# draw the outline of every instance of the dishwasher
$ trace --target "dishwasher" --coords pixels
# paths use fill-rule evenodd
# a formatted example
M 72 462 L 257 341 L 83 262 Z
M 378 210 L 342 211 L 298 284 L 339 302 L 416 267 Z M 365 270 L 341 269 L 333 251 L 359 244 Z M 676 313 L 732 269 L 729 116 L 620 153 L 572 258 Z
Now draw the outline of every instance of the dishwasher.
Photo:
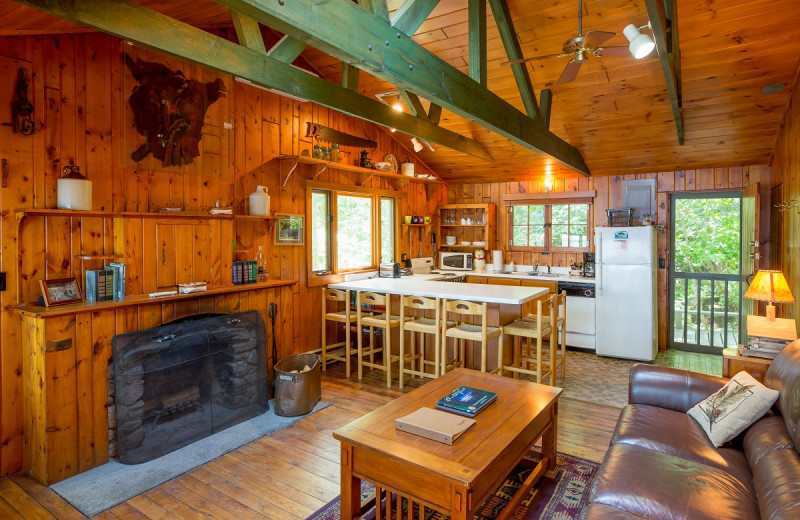
M 558 292 L 566 291 L 566 344 L 570 346 L 593 351 L 595 350 L 595 289 L 594 285 L 577 282 L 559 282 L 557 288 Z

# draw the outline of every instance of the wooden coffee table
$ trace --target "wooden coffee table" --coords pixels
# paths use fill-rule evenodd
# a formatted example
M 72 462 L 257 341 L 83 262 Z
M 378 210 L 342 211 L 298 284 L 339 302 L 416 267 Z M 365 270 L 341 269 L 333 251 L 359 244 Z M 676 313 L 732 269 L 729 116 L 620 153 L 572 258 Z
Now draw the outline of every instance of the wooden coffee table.
M 527 492 L 545 472 L 553 473 L 556 466 L 557 402 L 562 389 L 465 369 L 457 369 L 408 393 L 334 432 L 334 437 L 341 442 L 341 519 L 359 518 L 361 511 L 360 491 L 362 479 L 375 484 L 377 489 L 377 504 L 381 503 L 381 492 L 394 493 L 408 499 L 410 504 L 440 511 L 455 520 L 471 518 L 477 508 L 531 448 L 538 439 L 542 439 L 542 459 L 515 498 L 504 510 L 509 513 L 514 511 Z M 498 393 L 496 401 L 476 416 L 476 424 L 451 446 L 394 429 L 394 420 L 423 407 L 435 408 L 435 402 L 463 384 Z M 399 517 L 388 512 L 386 518 Z

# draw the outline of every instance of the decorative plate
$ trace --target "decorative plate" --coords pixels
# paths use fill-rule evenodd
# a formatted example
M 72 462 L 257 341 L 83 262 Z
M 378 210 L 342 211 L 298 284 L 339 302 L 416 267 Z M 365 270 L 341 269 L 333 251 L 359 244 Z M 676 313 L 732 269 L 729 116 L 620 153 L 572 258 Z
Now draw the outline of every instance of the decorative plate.
M 395 156 L 391 154 L 387 154 L 384 158 L 384 162 L 385 162 L 389 163 L 391 167 L 390 171 L 394 173 L 398 173 L 398 164 L 397 160 Z

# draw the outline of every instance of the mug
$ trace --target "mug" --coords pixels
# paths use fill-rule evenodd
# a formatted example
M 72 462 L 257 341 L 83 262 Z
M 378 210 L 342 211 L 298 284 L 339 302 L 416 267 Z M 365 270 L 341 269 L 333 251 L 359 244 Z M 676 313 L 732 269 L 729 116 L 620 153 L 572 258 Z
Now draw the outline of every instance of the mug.
M 427 216 L 426 215 L 423 219 L 423 223 L 426 224 L 430 224 L 431 220 L 431 217 Z
M 466 225 L 467 223 L 467 222 L 466 218 L 461 218 L 461 221 L 460 221 L 462 225 Z
M 404 223 L 407 224 L 411 224 L 412 222 L 412 216 L 407 215 L 405 216 L 404 217 Z
M 415 224 L 419 224 L 420 222 L 420 217 L 418 216 L 412 216 L 412 223 Z
M 469 225 L 473 225 L 473 219 L 471 218 L 467 218 L 466 224 Z

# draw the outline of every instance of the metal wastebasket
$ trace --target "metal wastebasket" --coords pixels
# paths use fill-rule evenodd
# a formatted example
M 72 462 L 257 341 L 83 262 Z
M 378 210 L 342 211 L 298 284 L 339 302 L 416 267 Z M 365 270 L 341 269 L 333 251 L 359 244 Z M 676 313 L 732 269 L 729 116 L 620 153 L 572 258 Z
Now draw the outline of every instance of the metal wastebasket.
M 321 383 L 320 356 L 315 354 L 300 354 L 286 357 L 279 361 L 275 366 L 275 413 L 280 416 L 295 416 L 309 413 L 321 398 Z M 311 369 L 302 372 L 307 365 Z

